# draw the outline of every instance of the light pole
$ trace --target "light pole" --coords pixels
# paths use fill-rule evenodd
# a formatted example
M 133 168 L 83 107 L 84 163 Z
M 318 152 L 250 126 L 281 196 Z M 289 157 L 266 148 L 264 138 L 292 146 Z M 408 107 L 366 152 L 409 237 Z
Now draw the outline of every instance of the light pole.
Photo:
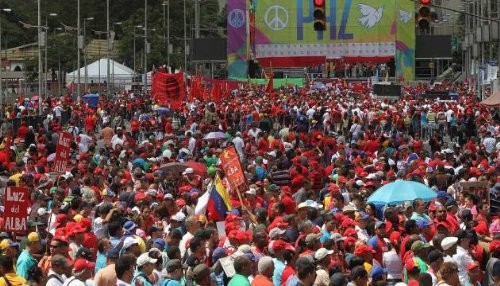
M 114 74 L 114 64 L 115 62 L 113 57 L 112 66 L 112 70 L 111 75 L 112 73 L 111 83 L 112 81 L 111 88 L 111 92 L 114 92 L 115 87 Z M 112 34 L 113 32 L 113 39 L 115 34 L 114 30 L 115 26 L 116 25 L 122 25 L 122 24 L 121 20 L 120 22 L 114 22 L 113 25 L 113 29 Z M 113 42 L 110 43 L 113 44 Z
M 84 92 L 87 92 L 88 88 L 88 75 L 87 60 L 87 56 L 86 45 L 84 49 L 83 48 L 84 56 Z M 86 22 L 94 20 L 94 17 L 88 17 L 83 19 L 83 31 L 84 35 L 83 37 L 85 42 L 86 40 Z
M 187 35 L 186 16 L 186 0 L 184 0 L 183 3 L 183 13 L 184 37 L 184 70 L 188 71 L 187 70 Z
M 147 56 L 148 50 L 147 31 L 148 31 L 147 24 L 147 0 L 145 0 L 144 17 L 144 67 L 143 65 L 144 73 L 144 94 L 147 94 Z
M 170 55 L 171 51 L 170 42 L 170 9 L 169 0 L 167 0 L 162 3 L 163 11 L 163 27 L 165 32 L 165 8 L 166 6 L 167 14 L 167 18 L 166 22 L 167 28 L 167 33 L 166 38 L 167 44 L 166 48 L 167 52 L 167 66 L 170 67 Z M 164 35 L 164 41 L 165 39 L 165 33 Z
M 135 25 L 133 31 L 133 52 L 134 56 L 133 57 L 133 62 L 134 76 L 135 78 L 136 68 L 136 31 L 135 33 L 136 28 L 143 28 L 143 26 L 141 25 Z
M 0 64 L 0 119 L 2 119 L 4 114 L 3 101 L 3 96 L 4 96 L 3 92 L 3 88 L 2 81 L 3 81 L 2 76 L 2 68 Z M 2 44 L 1 39 L 2 41 L 1 22 L 1 16 L 0 18 L 0 52 L 1 50 Z M 2 8 L 4 9 L 0 9 L 0 13 L 2 11 L 7 12 L 11 12 L 12 10 L 8 8 Z M 1 52 L 0 55 L 0 63 L 2 59 L 1 58 Z
M 58 44 L 58 71 L 57 76 L 58 92 L 58 96 L 62 96 L 61 89 L 61 83 L 62 79 L 61 74 L 61 63 L 60 52 L 60 48 Z M 54 36 L 56 32 L 55 31 L 63 31 L 63 28 L 59 27 L 58 27 L 54 29 Z
M 39 115 L 42 115 L 42 96 L 41 92 L 42 84 L 42 71 L 43 73 L 42 66 L 42 50 L 41 50 L 43 42 L 42 34 L 41 19 L 41 0 L 37 0 L 38 10 L 38 22 L 37 30 L 38 34 L 38 82 L 39 100 L 38 98 L 39 106 Z
M 44 72 L 45 70 L 44 77 L 44 87 L 45 95 L 48 96 L 48 79 L 47 72 L 48 74 L 47 61 L 48 41 L 48 34 L 49 30 L 48 21 L 48 17 L 46 17 L 46 21 L 45 25 L 46 29 L 45 38 L 45 58 L 44 56 L 45 65 Z M 49 16 L 52 17 L 56 17 L 59 15 L 56 13 L 50 13 Z
M 111 42 L 110 25 L 109 6 L 109 0 L 106 0 L 106 9 L 107 29 L 106 27 L 107 35 L 107 81 L 106 92 L 109 98 L 110 92 L 110 58 Z
M 77 78 L 78 82 L 77 87 L 77 99 L 78 105 L 80 102 L 80 95 L 81 97 L 80 90 L 80 54 L 81 50 L 83 47 L 83 39 L 81 38 L 80 23 L 80 0 L 77 0 L 77 51 Z

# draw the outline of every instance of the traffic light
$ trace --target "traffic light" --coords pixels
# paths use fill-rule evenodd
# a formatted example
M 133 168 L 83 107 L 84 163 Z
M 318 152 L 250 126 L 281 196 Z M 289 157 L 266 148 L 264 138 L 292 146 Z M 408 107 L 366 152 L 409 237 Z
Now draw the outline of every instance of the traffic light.
M 313 0 L 314 8 L 314 10 L 313 15 L 314 19 L 313 23 L 315 32 L 316 31 L 322 31 L 326 30 L 326 23 L 325 4 L 325 0 Z
M 432 5 L 431 0 L 419 0 L 419 4 L 417 16 L 417 24 L 421 31 L 422 30 L 429 30 L 431 21 L 431 9 Z

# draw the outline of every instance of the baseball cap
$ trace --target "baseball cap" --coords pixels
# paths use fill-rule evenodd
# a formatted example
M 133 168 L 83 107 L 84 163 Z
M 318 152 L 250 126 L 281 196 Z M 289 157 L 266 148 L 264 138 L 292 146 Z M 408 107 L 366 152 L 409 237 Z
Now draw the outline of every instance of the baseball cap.
M 420 267 L 418 265 L 413 258 L 410 258 L 405 261 L 405 265 L 404 265 L 406 270 L 409 271 L 413 271 L 415 269 Z
M 478 262 L 474 261 L 473 261 L 469 263 L 468 263 L 466 267 L 467 271 L 468 269 L 469 271 L 474 269 L 475 268 L 480 266 Z
M 270 230 L 272 231 L 269 232 L 269 236 L 271 239 L 275 238 L 280 235 L 284 234 L 286 231 L 286 230 L 276 227 Z
M 35 242 L 40 241 L 40 239 L 38 233 L 34 232 L 32 232 L 28 234 L 28 238 L 27 236 L 29 242 Z
M 432 246 L 428 243 L 424 243 L 423 241 L 418 240 L 414 242 L 413 243 L 411 246 L 411 250 L 414 252 L 422 250 L 422 249 L 431 247 Z
M 333 250 L 328 250 L 325 248 L 320 248 L 314 253 L 314 257 L 316 261 L 322 260 L 324 258 L 328 255 L 329 255 L 333 254 Z
M 417 220 L 417 224 L 419 228 L 423 228 L 428 227 L 432 225 L 432 221 L 428 220 L 420 219 L 422 220 Z
M 165 248 L 165 244 L 166 244 L 164 240 L 162 238 L 158 238 L 154 240 L 153 244 L 160 247 L 158 248 L 161 250 L 163 250 Z
M 128 232 L 132 232 L 137 226 L 134 222 L 129 220 L 128 222 L 127 220 L 123 226 L 123 229 Z
M 185 220 L 186 216 L 183 212 L 177 212 L 176 214 L 171 216 L 170 219 L 178 222 L 183 222 Z
M 447 250 L 451 248 L 451 247 L 457 243 L 458 239 L 457 237 L 445 237 L 441 242 L 441 246 L 443 250 Z
M 138 240 L 135 237 L 129 236 L 127 237 L 126 237 L 123 243 L 122 249 L 126 250 L 127 249 L 133 245 L 135 244 L 139 244 Z
M 183 267 L 182 262 L 178 259 L 172 259 L 168 261 L 166 265 L 166 269 L 168 273 L 171 273 L 178 269 L 182 269 Z M 155 262 L 150 262 L 153 263 Z
M 314 234 L 316 233 L 311 233 L 307 235 L 305 239 L 306 244 L 310 243 L 316 240 L 319 240 L 321 236 L 321 234 L 320 233 Z
M 193 174 L 194 172 L 193 168 L 186 168 L 182 174 L 184 175 L 189 174 Z
M 7 248 L 12 247 L 18 247 L 19 245 L 19 244 L 9 239 L 3 239 L 0 243 L 0 250 L 5 251 Z
M 157 259 L 152 258 L 148 255 L 150 254 L 146 252 L 146 253 L 141 254 L 137 259 L 137 263 L 136 261 L 138 267 L 142 266 L 148 263 L 150 263 L 155 264 L 157 261 Z
M 364 244 L 359 246 L 355 249 L 354 255 L 359 256 L 369 253 L 374 253 L 373 247 Z
M 372 279 L 377 279 L 381 277 L 383 275 L 387 273 L 387 270 L 381 267 L 382 266 L 374 265 L 370 273 Z
M 73 266 L 73 270 L 76 272 L 81 272 L 86 269 L 94 269 L 95 265 L 96 264 L 87 260 L 81 258 L 76 260 Z

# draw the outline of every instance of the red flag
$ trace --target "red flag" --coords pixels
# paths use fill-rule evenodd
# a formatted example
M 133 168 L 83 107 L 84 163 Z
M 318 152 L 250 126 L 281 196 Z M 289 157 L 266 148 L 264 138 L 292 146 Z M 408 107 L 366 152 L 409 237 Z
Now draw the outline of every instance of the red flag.
M 176 110 L 180 109 L 183 100 L 185 96 L 184 78 L 182 72 L 174 74 L 169 74 L 161 72 L 156 72 L 152 79 L 152 91 L 151 91 L 153 99 L 160 105 L 170 105 L 171 108 Z
M 271 72 L 269 81 L 266 87 L 265 93 L 269 93 L 269 94 L 273 92 L 274 88 L 273 79 L 273 72 L 272 74 Z
M 212 84 L 211 96 L 211 100 L 215 102 L 216 103 L 220 103 L 222 99 L 220 81 L 218 80 L 214 80 Z

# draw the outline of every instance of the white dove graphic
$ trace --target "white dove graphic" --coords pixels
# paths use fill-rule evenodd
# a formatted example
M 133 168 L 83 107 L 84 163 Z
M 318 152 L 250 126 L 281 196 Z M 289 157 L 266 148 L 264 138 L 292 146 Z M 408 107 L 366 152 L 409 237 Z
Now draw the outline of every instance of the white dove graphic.
M 372 27 L 380 21 L 383 15 L 383 9 L 382 7 L 378 8 L 375 8 L 364 4 L 358 4 L 358 7 L 360 11 L 363 16 L 358 19 L 358 22 L 362 25 L 367 28 L 371 28 Z
M 399 11 L 400 17 L 401 22 L 405 23 L 405 24 L 409 22 L 411 20 L 412 16 L 412 14 L 410 12 L 402 10 Z

